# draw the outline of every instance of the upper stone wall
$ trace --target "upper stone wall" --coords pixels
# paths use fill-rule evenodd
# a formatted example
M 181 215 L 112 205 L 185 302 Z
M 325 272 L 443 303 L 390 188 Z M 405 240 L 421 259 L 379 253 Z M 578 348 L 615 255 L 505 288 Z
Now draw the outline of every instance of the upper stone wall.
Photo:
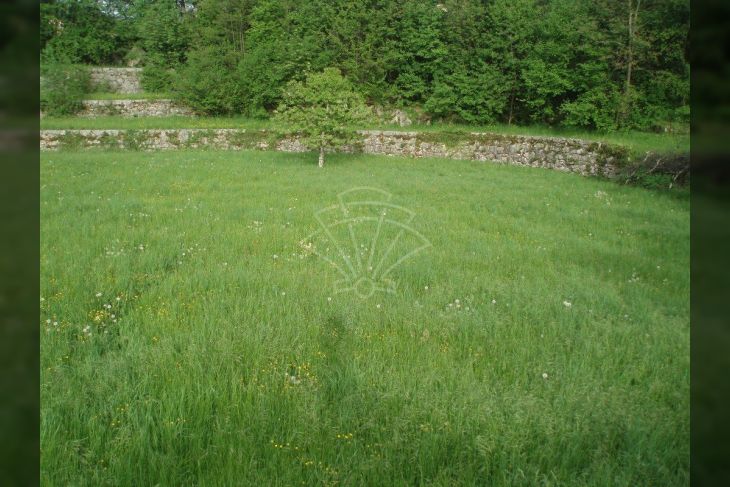
M 140 117 L 144 116 L 148 117 L 167 116 L 189 116 L 194 115 L 191 110 L 168 99 L 138 99 L 134 100 L 83 100 L 83 110 L 78 113 L 77 116 L 91 118 L 114 115 L 125 117 Z
M 135 68 L 99 67 L 95 67 L 90 69 L 91 84 L 95 90 L 122 93 L 138 93 L 142 91 L 140 80 L 142 68 Z

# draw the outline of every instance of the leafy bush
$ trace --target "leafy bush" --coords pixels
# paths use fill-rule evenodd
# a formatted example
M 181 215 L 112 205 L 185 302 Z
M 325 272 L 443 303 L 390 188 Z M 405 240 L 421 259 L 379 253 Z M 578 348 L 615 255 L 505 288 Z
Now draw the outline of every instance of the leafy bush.
M 504 80 L 500 73 L 486 65 L 482 65 L 479 69 L 469 74 L 465 71 L 458 71 L 436 82 L 434 91 L 425 104 L 426 111 L 436 117 L 446 120 L 476 124 L 477 123 L 494 123 L 507 104 L 504 94 Z
M 41 109 L 50 115 L 55 116 L 71 115 L 79 111 L 83 106 L 82 101 L 85 94 L 89 92 L 90 86 L 90 73 L 85 67 L 66 64 L 53 64 L 43 67 L 43 83 L 41 87 Z
M 652 189 L 670 189 L 676 186 L 688 186 L 690 179 L 690 160 L 689 153 L 659 153 L 649 152 L 641 159 L 626 167 L 619 178 L 626 183 Z
M 563 125 L 570 127 L 589 129 L 595 129 L 601 131 L 610 131 L 616 128 L 615 114 L 618 106 L 618 92 L 593 90 L 582 94 L 572 101 L 567 101 L 559 108 L 564 117 Z
M 171 69 L 156 65 L 147 65 L 143 67 L 140 81 L 144 91 L 157 93 L 162 92 L 168 92 L 172 90 L 175 71 Z
M 126 51 L 130 47 L 132 34 L 126 23 L 116 15 L 101 8 L 103 3 L 90 0 L 70 1 L 41 3 L 40 13 L 41 33 L 41 50 L 50 50 L 53 54 L 54 60 L 59 62 L 82 63 L 99 65 L 108 64 L 115 64 L 122 60 Z
M 242 113 L 245 106 L 245 101 L 239 81 L 235 75 L 235 58 L 223 51 L 214 47 L 205 47 L 190 54 L 187 65 L 182 69 L 175 85 L 175 93 L 181 101 L 198 112 L 210 115 L 225 115 Z
M 141 53 L 140 57 L 144 64 L 141 82 L 144 90 L 154 92 L 167 92 L 172 90 L 176 70 L 185 62 L 190 37 L 187 31 L 182 12 L 175 2 L 160 0 L 154 0 L 144 6 L 138 27 L 140 40 Z

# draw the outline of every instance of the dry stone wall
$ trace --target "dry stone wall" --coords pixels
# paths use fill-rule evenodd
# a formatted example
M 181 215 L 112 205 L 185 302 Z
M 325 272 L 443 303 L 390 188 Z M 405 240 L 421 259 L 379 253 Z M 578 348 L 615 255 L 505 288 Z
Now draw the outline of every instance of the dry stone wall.
M 615 176 L 629 162 L 629 152 L 625 147 L 567 138 L 524 136 L 483 133 L 436 133 L 385 131 L 360 131 L 361 139 L 351 146 L 344 148 L 343 152 L 360 152 L 370 154 L 412 157 L 435 157 L 495 162 L 522 166 L 541 167 L 587 175 Z M 185 148 L 203 148 L 229 150 L 255 149 L 300 152 L 307 150 L 293 135 L 278 135 L 272 132 L 235 129 L 157 129 L 149 130 L 41 130 L 41 150 L 95 148 L 145 150 L 171 150 Z
M 433 133 L 389 131 L 365 131 L 362 147 L 364 153 L 422 157 L 437 157 L 495 162 L 532 167 L 544 167 L 563 171 L 576 172 L 586 175 L 599 175 L 612 176 L 629 161 L 629 151 L 623 147 L 602 143 L 569 138 L 507 135 L 488 133 Z
M 95 90 L 122 93 L 138 93 L 142 91 L 140 79 L 142 68 L 98 67 L 90 68 L 90 77 L 92 86 Z
M 164 99 L 137 99 L 135 100 L 83 100 L 83 109 L 76 116 L 91 118 L 102 116 L 116 115 L 125 117 L 156 116 L 188 116 L 193 115 L 192 110 L 176 103 L 172 100 Z

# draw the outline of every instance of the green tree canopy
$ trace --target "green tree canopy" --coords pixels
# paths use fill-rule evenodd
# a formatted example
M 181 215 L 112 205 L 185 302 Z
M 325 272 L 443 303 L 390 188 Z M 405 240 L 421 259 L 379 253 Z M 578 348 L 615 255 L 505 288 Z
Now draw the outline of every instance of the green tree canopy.
M 629 128 L 648 129 L 674 122 L 686 122 L 689 111 L 689 65 L 688 60 L 689 0 L 332 0 L 53 0 L 42 4 L 42 45 L 44 57 L 91 64 L 121 63 L 132 45 L 145 52 L 145 85 L 151 90 L 171 91 L 196 110 L 210 114 L 242 114 L 266 118 L 280 102 L 284 87 L 292 80 L 303 80 L 303 73 L 333 66 L 340 68 L 370 104 L 412 108 L 430 118 L 475 124 L 496 123 L 568 126 L 606 130 Z

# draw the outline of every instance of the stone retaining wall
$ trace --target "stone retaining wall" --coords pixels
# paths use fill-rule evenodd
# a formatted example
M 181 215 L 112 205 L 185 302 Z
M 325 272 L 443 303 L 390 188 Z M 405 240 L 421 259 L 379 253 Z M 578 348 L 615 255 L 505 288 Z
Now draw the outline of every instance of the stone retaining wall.
M 415 157 L 436 157 L 497 162 L 522 166 L 543 167 L 589 175 L 615 176 L 629 161 L 629 151 L 623 147 L 596 142 L 565 138 L 507 135 L 484 133 L 431 133 L 388 131 L 360 131 L 361 140 L 349 147 L 344 148 L 344 152 L 360 152 L 370 154 Z M 291 152 L 301 152 L 306 150 L 294 135 L 278 135 L 272 132 L 235 129 L 156 129 L 148 130 L 41 130 L 41 150 L 94 148 L 145 150 L 170 150 L 186 148 L 204 148 L 230 150 L 253 149 L 269 149 Z
M 138 99 L 134 100 L 83 100 L 84 109 L 76 116 L 92 118 L 102 116 L 116 115 L 126 117 L 155 116 L 176 116 L 181 115 L 188 116 L 193 115 L 192 110 L 167 99 L 159 99 L 155 100 L 145 99 Z
M 140 80 L 142 68 L 112 67 L 94 67 L 90 69 L 90 79 L 93 88 L 100 91 L 108 91 L 122 93 L 137 93 L 142 91 Z

